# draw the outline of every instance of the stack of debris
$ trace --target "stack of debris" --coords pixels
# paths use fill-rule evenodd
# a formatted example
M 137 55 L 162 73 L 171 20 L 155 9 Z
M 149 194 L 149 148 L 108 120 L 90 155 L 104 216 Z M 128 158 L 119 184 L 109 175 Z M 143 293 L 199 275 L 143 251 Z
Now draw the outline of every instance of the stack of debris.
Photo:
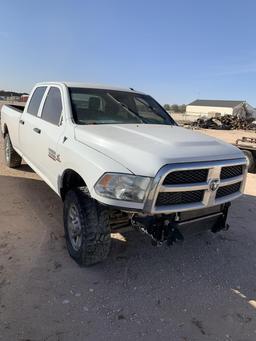
M 255 118 L 251 117 L 240 117 L 237 115 L 224 115 L 226 116 L 222 116 L 213 118 L 206 118 L 208 117 L 198 119 L 194 122 L 192 124 L 193 127 L 208 129 L 214 129 L 233 130 L 237 129 L 250 130 L 256 130 L 256 123 Z

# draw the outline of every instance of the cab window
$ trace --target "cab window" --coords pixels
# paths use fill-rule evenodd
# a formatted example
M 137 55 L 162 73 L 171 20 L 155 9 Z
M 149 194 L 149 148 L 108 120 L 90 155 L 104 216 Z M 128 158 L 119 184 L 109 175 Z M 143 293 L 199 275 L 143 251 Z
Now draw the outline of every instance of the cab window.
M 56 125 L 59 125 L 62 112 L 62 107 L 61 94 L 60 90 L 56 87 L 51 87 L 47 95 L 43 108 L 41 118 L 46 121 Z
M 38 112 L 42 99 L 47 87 L 43 86 L 45 87 L 37 87 L 34 92 L 32 96 L 28 107 L 27 112 L 28 113 L 34 116 L 37 116 Z

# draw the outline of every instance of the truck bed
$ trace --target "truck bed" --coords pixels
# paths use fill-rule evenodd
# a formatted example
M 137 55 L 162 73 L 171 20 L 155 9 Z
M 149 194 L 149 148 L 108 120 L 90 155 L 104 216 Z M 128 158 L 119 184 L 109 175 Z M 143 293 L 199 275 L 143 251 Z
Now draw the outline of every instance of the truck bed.
M 1 129 L 3 135 L 7 128 L 14 148 L 14 149 L 18 148 L 18 139 L 19 133 L 18 135 L 19 127 L 19 121 L 24 111 L 25 106 L 21 104 L 17 103 L 7 103 L 2 106 L 2 107 L 0 111 Z
M 25 103 L 11 103 L 4 101 L 6 102 L 0 102 L 0 121 L 1 119 L 2 114 L 1 114 L 3 106 L 4 107 L 6 107 L 13 110 L 18 111 L 16 112 L 20 114 L 23 113 L 25 107 Z
M 6 106 L 16 110 L 22 113 L 24 110 L 25 106 L 24 105 L 12 104 L 7 104 Z

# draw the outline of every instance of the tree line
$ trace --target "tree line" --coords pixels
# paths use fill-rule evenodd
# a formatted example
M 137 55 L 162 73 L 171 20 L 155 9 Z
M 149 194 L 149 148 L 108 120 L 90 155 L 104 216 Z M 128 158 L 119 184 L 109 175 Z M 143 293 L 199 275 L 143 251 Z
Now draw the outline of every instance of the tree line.
M 169 111 L 177 113 L 185 113 L 186 111 L 186 105 L 184 104 L 180 105 L 176 104 L 169 105 L 171 104 L 165 104 L 164 107 L 165 110 L 168 111 Z

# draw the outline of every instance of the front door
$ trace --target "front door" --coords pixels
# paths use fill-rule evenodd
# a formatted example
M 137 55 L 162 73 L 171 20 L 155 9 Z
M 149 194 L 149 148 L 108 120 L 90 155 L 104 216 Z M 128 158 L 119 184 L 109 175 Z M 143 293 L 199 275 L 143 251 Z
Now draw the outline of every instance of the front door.
M 61 172 L 62 167 L 61 164 L 61 157 L 62 157 L 59 153 L 59 142 L 62 142 L 64 138 L 65 124 L 62 116 L 63 110 L 63 105 L 61 93 L 61 89 L 56 86 L 51 86 L 48 90 L 42 109 L 41 113 L 40 126 L 41 130 L 40 135 L 40 152 L 38 155 L 38 161 L 41 165 L 42 172 L 48 180 L 47 182 L 56 190 L 58 189 L 58 176 Z

